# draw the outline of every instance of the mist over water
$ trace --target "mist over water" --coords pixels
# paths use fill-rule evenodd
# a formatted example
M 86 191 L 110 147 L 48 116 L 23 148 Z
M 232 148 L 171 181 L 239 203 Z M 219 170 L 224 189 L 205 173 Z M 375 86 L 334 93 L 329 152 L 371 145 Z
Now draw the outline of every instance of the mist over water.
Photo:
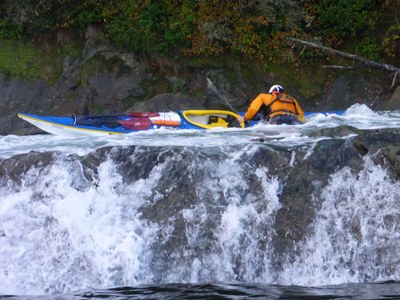
M 14 158 L 16 170 L 22 166 L 21 155 L 42 153 L 44 160 L 33 163 L 18 177 L 0 176 L 0 295 L 69 295 L 90 293 L 120 296 L 126 293 L 149 293 L 158 298 L 169 298 L 159 289 L 170 289 L 170 296 L 188 289 L 194 293 L 229 293 L 245 296 L 264 294 L 273 296 L 298 295 L 344 295 L 365 293 L 373 298 L 378 288 L 369 294 L 359 290 L 362 284 L 387 282 L 380 295 L 400 292 L 398 285 L 388 284 L 400 280 L 400 206 L 400 186 L 389 170 L 375 163 L 370 155 L 366 155 L 357 174 L 349 167 L 338 168 L 331 173 L 327 185 L 315 180 L 307 200 L 315 213 L 304 238 L 295 242 L 287 252 L 279 252 L 275 244 L 279 229 L 276 223 L 282 204 L 282 191 L 286 184 L 281 177 L 299 162 L 299 156 L 304 154 L 304 160 L 315 155 L 314 150 L 319 140 L 347 140 L 365 130 L 395 130 L 400 128 L 400 112 L 375 112 L 362 105 L 354 105 L 343 115 L 312 115 L 306 124 L 299 126 L 260 126 L 243 130 L 232 129 L 205 131 L 183 131 L 165 130 L 136 133 L 121 137 L 66 138 L 49 135 L 0 137 L 0 164 Z M 263 149 L 282 149 L 288 154 L 286 170 L 278 170 L 250 162 L 249 158 Z M 89 155 L 99 159 L 99 163 L 87 166 L 83 157 Z M 143 157 L 156 156 L 157 163 L 153 165 L 142 163 Z M 105 147 L 113 147 L 104 158 L 95 151 Z M 192 184 L 180 186 L 182 175 Z M 127 148 L 129 155 L 114 159 Z M 346 294 L 348 284 L 359 284 Z M 122 171 L 126 164 L 137 167 Z M 172 201 L 179 196 L 183 201 Z

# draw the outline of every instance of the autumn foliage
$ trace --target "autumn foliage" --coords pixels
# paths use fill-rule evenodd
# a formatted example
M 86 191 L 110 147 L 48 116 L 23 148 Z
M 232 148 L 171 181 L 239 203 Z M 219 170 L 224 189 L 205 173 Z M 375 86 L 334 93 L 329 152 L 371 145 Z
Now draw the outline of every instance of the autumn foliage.
M 109 0 L 98 1 L 94 0 L 79 1 L 67 0 L 4 0 L 0 5 L 0 37 L 13 38 L 28 36 L 36 31 L 64 28 L 84 29 L 88 24 L 96 23 L 101 25 L 108 36 L 118 45 L 130 51 L 141 53 L 156 53 L 162 55 L 209 56 L 227 54 L 242 56 L 263 61 L 274 60 L 295 60 L 301 51 L 288 42 L 287 37 L 298 37 L 338 48 L 353 47 L 357 45 L 358 54 L 371 58 L 395 61 L 400 59 L 399 45 L 400 41 L 400 1 L 394 0 L 268 0 L 130 0 L 123 1 Z

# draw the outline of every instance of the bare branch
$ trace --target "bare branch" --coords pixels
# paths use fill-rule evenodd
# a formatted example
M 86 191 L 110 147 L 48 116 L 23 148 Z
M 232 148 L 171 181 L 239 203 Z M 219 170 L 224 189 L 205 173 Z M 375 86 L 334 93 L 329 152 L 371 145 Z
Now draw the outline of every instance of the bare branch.
M 303 40 L 293 38 L 289 38 L 289 40 L 310 47 L 319 49 L 329 54 L 331 54 L 339 56 L 357 61 L 362 64 L 365 65 L 376 68 L 381 69 L 388 71 L 393 72 L 400 74 L 400 68 L 387 64 L 384 64 L 369 60 L 366 59 L 360 56 L 355 55 L 347 53 L 314 43 L 305 41 Z
M 304 51 L 305 51 L 306 47 L 307 46 L 304 46 L 300 53 L 300 57 Z
M 356 67 L 352 66 L 347 66 L 331 65 L 323 65 L 322 68 L 326 68 L 339 69 L 353 69 Z
M 396 82 L 397 77 L 399 73 L 397 72 L 396 72 L 393 78 L 391 86 L 389 88 L 390 90 L 393 86 L 394 88 L 394 86 Z

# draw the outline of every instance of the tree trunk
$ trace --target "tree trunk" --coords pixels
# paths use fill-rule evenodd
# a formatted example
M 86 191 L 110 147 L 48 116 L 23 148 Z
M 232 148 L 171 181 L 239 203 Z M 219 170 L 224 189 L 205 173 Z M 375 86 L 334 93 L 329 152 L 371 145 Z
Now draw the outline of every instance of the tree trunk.
M 354 60 L 360 62 L 361 64 L 380 69 L 388 71 L 393 72 L 400 75 L 400 68 L 391 65 L 379 63 L 374 61 L 368 60 L 362 57 L 355 55 L 336 50 L 328 47 L 298 39 L 293 38 L 289 38 L 290 41 L 314 48 L 320 49 L 324 52 L 335 55 Z

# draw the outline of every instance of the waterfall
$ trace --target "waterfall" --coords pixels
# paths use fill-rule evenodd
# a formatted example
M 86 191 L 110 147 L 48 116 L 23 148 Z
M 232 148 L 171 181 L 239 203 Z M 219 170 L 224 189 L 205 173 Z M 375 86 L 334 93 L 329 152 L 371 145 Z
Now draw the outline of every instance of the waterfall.
M 358 137 L 331 139 L 318 139 L 307 145 L 276 145 L 257 140 L 252 143 L 203 147 L 189 146 L 116 146 L 101 147 L 84 155 L 70 154 L 57 151 L 34 151 L 5 158 L 0 165 L 0 293 L 5 294 L 49 294 L 64 293 L 92 287 L 169 283 L 244 282 L 271 284 L 320 285 L 352 282 L 371 282 L 398 278 L 399 262 L 397 252 L 399 248 L 399 208 L 396 204 L 400 191 L 395 165 L 379 159 L 381 153 L 396 146 L 388 142 L 369 152 L 370 131 Z M 382 132 L 382 140 L 393 141 L 395 134 Z

